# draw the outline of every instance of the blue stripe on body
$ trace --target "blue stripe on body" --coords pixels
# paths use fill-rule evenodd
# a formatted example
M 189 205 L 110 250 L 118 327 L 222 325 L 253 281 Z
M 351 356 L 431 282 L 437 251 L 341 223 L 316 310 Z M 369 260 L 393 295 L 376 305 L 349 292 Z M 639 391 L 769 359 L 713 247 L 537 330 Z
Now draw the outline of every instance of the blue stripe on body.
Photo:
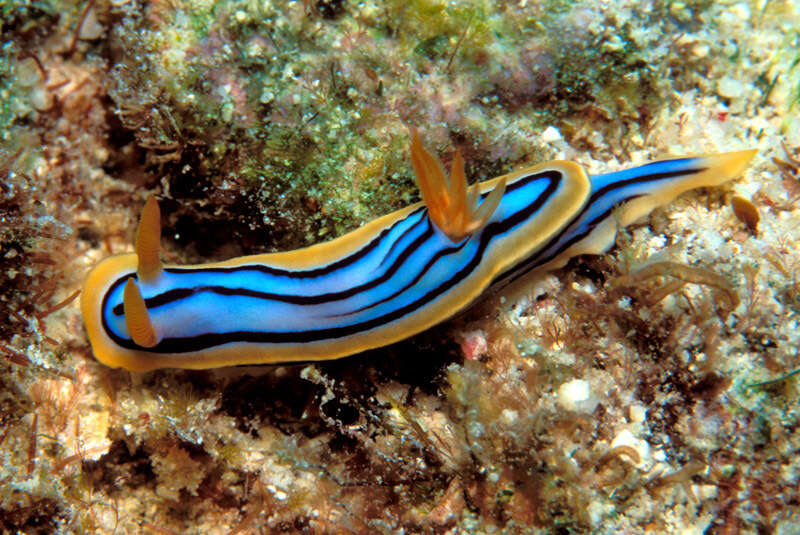
M 333 293 L 351 292 L 357 294 L 362 286 L 399 270 L 395 264 L 403 250 L 421 237 L 430 227 L 426 212 L 420 209 L 392 225 L 381 241 L 370 253 L 345 266 L 312 278 L 296 277 L 297 272 L 258 264 L 251 269 L 246 265 L 233 269 L 221 268 L 190 269 L 186 268 L 166 268 L 156 283 L 139 285 L 154 324 L 162 326 L 166 332 L 175 332 L 175 321 L 188 316 L 194 319 L 192 325 L 182 326 L 186 336 L 193 336 L 205 332 L 224 332 L 229 330 L 267 328 L 275 330 L 296 330 L 292 324 L 298 317 L 296 308 L 303 305 L 294 305 L 280 301 L 281 296 L 318 298 Z M 115 335 L 128 338 L 123 312 L 123 284 L 118 284 L 108 294 L 107 303 L 103 310 L 104 318 Z M 192 294 L 165 304 L 152 305 L 153 297 L 183 289 Z M 252 289 L 263 294 L 262 298 L 219 294 L 224 289 L 232 290 Z M 269 302 L 269 314 L 264 313 L 265 302 Z M 401 247 L 391 250 L 394 242 L 400 243 Z M 212 288 L 218 291 L 201 290 Z
M 500 246 L 504 236 L 521 228 L 563 183 L 546 172 L 531 176 L 521 176 L 508 187 L 488 225 L 461 243 L 455 244 L 430 224 L 425 211 L 415 212 L 395 223 L 379 244 L 355 262 L 315 277 L 297 278 L 294 272 L 267 267 L 267 273 L 240 268 L 235 270 L 170 268 L 152 289 L 143 284 L 141 289 L 146 300 L 156 299 L 163 292 L 215 287 L 232 290 L 243 289 L 284 297 L 313 296 L 314 292 L 339 293 L 373 281 L 388 273 L 390 277 L 376 285 L 343 298 L 308 304 L 287 303 L 278 299 L 250 296 L 221 295 L 216 291 L 199 291 L 160 306 L 148 307 L 154 325 L 173 339 L 164 340 L 150 351 L 195 351 L 209 340 L 241 341 L 265 338 L 293 340 L 292 333 L 317 339 L 345 335 L 385 323 L 414 312 L 469 277 L 484 257 L 492 258 L 493 249 Z M 110 336 L 123 346 L 135 347 L 128 337 L 123 315 L 111 311 L 121 306 L 124 276 L 117 281 L 117 287 L 110 291 L 103 308 L 104 321 Z M 394 243 L 399 236 L 401 244 Z
M 573 245 L 590 234 L 594 228 L 613 213 L 615 207 L 627 201 L 650 194 L 661 184 L 683 179 L 704 170 L 701 158 L 680 158 L 655 162 L 624 170 L 590 176 L 592 192 L 587 203 L 568 226 L 545 246 L 527 260 L 498 277 L 497 283 L 506 284 L 514 281 L 532 270 L 549 262 Z

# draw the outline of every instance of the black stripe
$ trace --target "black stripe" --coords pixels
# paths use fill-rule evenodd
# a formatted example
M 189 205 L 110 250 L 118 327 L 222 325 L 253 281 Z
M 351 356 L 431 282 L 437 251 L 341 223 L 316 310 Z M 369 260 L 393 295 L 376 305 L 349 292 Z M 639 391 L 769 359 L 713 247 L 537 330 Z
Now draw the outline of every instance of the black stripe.
M 583 211 L 566 226 L 563 231 L 557 234 L 545 247 L 538 249 L 534 255 L 525 260 L 496 277 L 492 284 L 493 286 L 498 287 L 504 286 L 517 280 L 539 266 L 543 265 L 552 260 L 592 232 L 598 223 L 610 215 L 616 207 L 611 208 L 587 224 L 587 231 L 578 233 L 568 240 L 560 247 L 547 256 L 543 257 L 537 256 L 543 251 L 545 251 L 552 247 L 578 219 L 582 215 Z M 632 200 L 636 196 L 625 200 Z
M 345 313 L 333 315 L 327 317 L 342 317 L 352 315 L 373 308 L 394 298 L 403 293 L 416 284 L 430 269 L 436 262 L 444 256 L 452 254 L 461 250 L 470 240 L 464 239 L 456 246 L 447 248 L 438 251 L 426 264 L 420 272 L 416 275 L 414 279 L 398 290 L 388 296 L 373 303 L 364 306 L 358 309 Z
M 183 268 L 177 267 L 164 269 L 171 273 L 231 273 L 246 270 L 253 270 L 272 275 L 296 278 L 312 278 L 321 276 L 352 264 L 363 257 L 377 247 L 384 237 L 398 225 L 410 217 L 426 209 L 424 205 L 409 214 L 403 219 L 382 230 L 379 235 L 362 248 L 348 256 L 328 265 L 306 270 L 300 270 L 277 268 L 260 264 L 228 267 L 202 268 Z M 523 175 L 512 183 L 506 185 L 505 191 L 510 192 L 526 185 L 532 180 L 538 178 L 540 174 Z M 486 197 L 490 192 L 482 193 L 481 198 Z
M 405 260 L 428 239 L 433 235 L 433 228 L 426 217 L 427 229 L 419 236 L 402 252 L 391 266 L 379 277 L 374 278 L 366 283 L 341 291 L 307 296 L 303 295 L 283 294 L 264 292 L 243 288 L 230 288 L 223 286 L 201 286 L 188 289 L 178 289 L 170 290 L 146 299 L 145 302 L 148 309 L 157 308 L 202 292 L 211 292 L 219 295 L 248 297 L 301 305 L 316 305 L 347 298 L 379 285 L 389 279 L 399 270 Z M 117 304 L 111 311 L 118 317 L 123 315 L 123 304 Z M 110 288 L 108 293 L 127 280 L 129 276 L 118 279 Z
M 687 169 L 643 175 L 624 180 L 613 182 L 592 193 L 588 205 L 589 206 L 598 198 L 613 190 L 622 188 L 629 185 L 650 182 L 654 182 L 675 177 L 700 173 L 707 170 L 707 168 L 697 168 L 693 169 Z M 665 163 L 663 162 L 653 162 L 656 163 Z
M 537 267 L 546 264 L 591 233 L 599 223 L 611 214 L 618 205 L 616 204 L 588 223 L 585 231 L 576 234 L 550 254 L 544 257 L 538 256 L 541 252 L 553 247 L 569 228 L 578 221 L 593 204 L 602 196 L 612 191 L 634 184 L 662 180 L 687 175 L 698 174 L 708 169 L 706 168 L 692 169 L 649 174 L 611 183 L 592 193 L 589 200 L 569 224 L 565 226 L 563 231 L 554 236 L 545 246 L 539 249 L 530 257 L 496 277 L 493 286 L 502 286 L 512 283 L 525 275 Z M 622 202 L 629 202 L 647 194 L 639 194 L 625 198 Z M 655 162 L 647 166 L 664 162 Z
M 524 177 L 514 183 L 510 191 L 518 188 L 520 182 L 528 183 L 533 180 L 546 179 L 550 182 L 545 189 L 532 203 L 503 220 L 489 223 L 481 234 L 478 248 L 471 261 L 440 286 L 430 291 L 415 301 L 381 316 L 358 323 L 336 327 L 295 332 L 284 332 L 238 331 L 222 333 L 208 333 L 189 338 L 173 338 L 165 339 L 152 348 L 140 348 L 133 341 L 120 338 L 106 325 L 105 314 L 101 314 L 104 328 L 109 336 L 119 345 L 126 348 L 156 353 L 186 353 L 235 342 L 250 343 L 308 343 L 348 336 L 393 322 L 429 303 L 444 294 L 472 273 L 480 263 L 488 246 L 493 239 L 525 221 L 541 208 L 552 196 L 562 182 L 562 173 L 556 170 L 550 170 Z M 104 309 L 110 290 L 104 298 L 103 305 Z M 453 315 L 459 311 L 453 310 Z
M 396 222 L 384 229 L 366 245 L 348 256 L 334 262 L 321 267 L 304 270 L 286 269 L 257 264 L 239 266 L 206 268 L 183 268 L 177 267 L 164 270 L 171 273 L 231 273 L 248 270 L 257 271 L 271 275 L 301 279 L 318 277 L 350 265 L 361 259 L 377 247 L 384 238 L 390 232 L 398 225 L 405 221 L 410 217 L 424 210 L 424 206 L 412 212 L 403 219 Z
M 301 279 L 318 277 L 352 264 L 363 257 L 377 247 L 387 234 L 403 221 L 425 209 L 424 205 L 409 214 L 402 220 L 396 222 L 382 231 L 372 240 L 368 244 L 349 256 L 328 265 L 306 270 L 300 270 L 277 268 L 260 264 L 228 267 L 202 268 L 168 268 L 164 270 L 171 273 L 230 273 L 247 270 L 253 270 L 272 275 Z M 512 183 L 506 185 L 505 191 L 510 192 L 526 185 L 532 180 L 538 178 L 541 174 L 523 175 Z M 487 196 L 489 192 L 481 194 L 482 198 Z
M 145 299 L 146 308 L 151 309 L 163 306 L 203 291 L 212 292 L 220 295 L 249 297 L 301 305 L 316 305 L 351 297 L 363 291 L 371 289 L 385 282 L 398 271 L 404 261 L 432 235 L 433 231 L 428 217 L 423 213 L 419 220 L 404 231 L 394 243 L 385 258 L 389 256 L 399 240 L 423 222 L 427 225 L 426 231 L 412 242 L 395 260 L 386 272 L 366 283 L 345 290 L 310 296 L 262 292 L 246 289 L 217 286 L 206 286 L 187 289 L 174 289 Z M 255 271 L 276 276 L 284 276 L 292 278 L 308 278 L 328 274 L 333 266 L 339 268 L 344 267 L 366 256 L 366 252 L 374 250 L 390 231 L 396 228 L 399 224 L 420 213 L 418 209 L 380 232 L 377 238 L 371 240 L 368 245 L 346 258 L 323 267 L 302 271 L 294 271 L 257 264 L 229 267 L 189 269 L 185 268 L 169 268 L 164 271 L 171 273 L 228 273 L 246 271 Z M 511 191 L 531 181 L 535 175 L 527 175 L 514 182 L 514 188 L 505 188 Z M 112 292 L 132 275 L 138 281 L 136 274 L 123 276 L 110 286 L 108 293 Z M 123 303 L 113 306 L 112 313 L 119 318 L 123 315 Z
M 422 221 L 428 220 L 427 216 L 427 212 L 425 212 L 419 221 L 411 225 L 398 236 L 394 241 L 387 252 L 384 256 L 380 263 L 379 267 L 382 267 L 384 264 L 391 256 L 402 240 L 414 230 L 415 230 Z

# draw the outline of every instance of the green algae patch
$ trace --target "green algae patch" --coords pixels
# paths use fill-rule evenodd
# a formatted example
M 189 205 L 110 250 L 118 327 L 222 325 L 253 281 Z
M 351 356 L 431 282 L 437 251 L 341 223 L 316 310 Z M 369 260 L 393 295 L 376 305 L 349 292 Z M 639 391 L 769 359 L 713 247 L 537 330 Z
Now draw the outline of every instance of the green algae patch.
M 407 124 L 421 128 L 436 151 L 448 156 L 458 147 L 466 155 L 471 179 L 484 179 L 532 161 L 530 138 L 554 121 L 563 121 L 568 134 L 575 130 L 572 120 L 588 110 L 608 125 L 624 117 L 629 130 L 644 129 L 664 98 L 647 64 L 645 48 L 650 42 L 636 26 L 653 22 L 628 12 L 628 22 L 615 32 L 597 9 L 566 2 L 549 2 L 520 14 L 480 0 L 452 6 L 437 1 L 421 1 L 340 7 L 295 3 L 281 10 L 265 2 L 176 2 L 128 12 L 110 34 L 118 55 L 109 92 L 119 119 L 142 154 L 150 186 L 163 176 L 170 196 L 180 203 L 175 225 L 181 240 L 191 243 L 195 236 L 188 230 L 197 223 L 213 227 L 212 215 L 226 218 L 244 252 L 293 248 L 331 238 L 417 198 L 407 157 Z M 198 250 L 200 256 L 220 254 L 209 246 Z

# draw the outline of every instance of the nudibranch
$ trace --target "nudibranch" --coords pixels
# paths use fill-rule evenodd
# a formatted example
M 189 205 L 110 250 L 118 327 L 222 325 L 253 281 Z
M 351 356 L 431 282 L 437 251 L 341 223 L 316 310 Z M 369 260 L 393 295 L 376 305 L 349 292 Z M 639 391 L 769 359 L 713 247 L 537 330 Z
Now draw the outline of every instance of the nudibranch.
M 702 186 L 715 186 L 739 175 L 756 152 L 752 150 L 664 160 L 621 171 L 591 176 L 577 163 L 557 160 L 517 171 L 467 188 L 461 154 L 456 154 L 448 180 L 438 160 L 424 149 L 416 133 L 412 131 L 411 158 L 424 201 L 377 219 L 340 238 L 295 251 L 239 257 L 222 262 L 192 266 L 162 266 L 159 258 L 160 214 L 154 197 L 146 202 L 137 231 L 135 252 L 109 257 L 98 264 L 87 277 L 81 299 L 81 310 L 95 357 L 109 366 L 144 371 L 167 367 L 202 369 L 221 366 L 335 359 L 399 341 L 448 319 L 467 307 L 490 286 L 507 283 L 531 271 L 557 268 L 573 255 L 604 252 L 613 245 L 617 229 L 641 217 L 685 191 Z

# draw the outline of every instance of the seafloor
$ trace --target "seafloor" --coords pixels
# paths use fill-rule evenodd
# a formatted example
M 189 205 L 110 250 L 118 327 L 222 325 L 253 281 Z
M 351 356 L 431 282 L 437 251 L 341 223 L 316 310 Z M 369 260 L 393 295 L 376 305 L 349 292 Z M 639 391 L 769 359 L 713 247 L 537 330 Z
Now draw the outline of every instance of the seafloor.
M 0 356 L 0 533 L 216 534 L 257 533 L 800 533 L 800 390 L 794 370 L 800 369 L 800 5 L 795 1 L 589 1 L 267 0 L 0 0 Z M 488 295 L 465 314 L 400 344 L 342 360 L 320 364 L 138 373 L 107 368 L 93 359 L 75 298 L 89 267 L 106 256 L 130 250 L 138 211 L 150 193 L 162 200 L 165 259 L 193 263 L 314 244 L 418 199 L 408 155 L 410 125 L 447 164 L 460 148 L 473 181 L 550 158 L 575 160 L 594 172 L 618 169 L 665 156 L 758 148 L 758 154 L 743 176 L 722 187 L 689 193 L 621 232 L 609 254 L 575 258 L 563 269 L 531 279 L 513 295 Z

